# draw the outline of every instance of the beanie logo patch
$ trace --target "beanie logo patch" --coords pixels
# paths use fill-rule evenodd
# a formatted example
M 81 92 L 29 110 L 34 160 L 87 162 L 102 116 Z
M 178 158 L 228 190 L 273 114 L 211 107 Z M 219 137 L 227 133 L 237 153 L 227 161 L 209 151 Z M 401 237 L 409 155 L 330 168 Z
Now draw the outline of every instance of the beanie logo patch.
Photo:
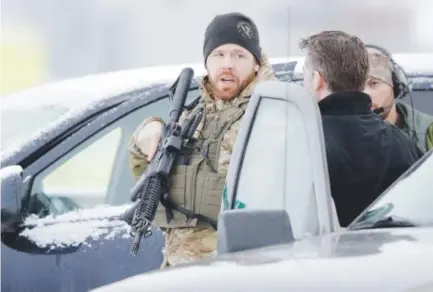
M 239 21 L 241 22 L 238 22 L 237 27 L 238 31 L 244 38 L 248 39 L 252 39 L 254 38 L 254 34 L 253 30 L 251 26 L 248 22 L 243 21 Z

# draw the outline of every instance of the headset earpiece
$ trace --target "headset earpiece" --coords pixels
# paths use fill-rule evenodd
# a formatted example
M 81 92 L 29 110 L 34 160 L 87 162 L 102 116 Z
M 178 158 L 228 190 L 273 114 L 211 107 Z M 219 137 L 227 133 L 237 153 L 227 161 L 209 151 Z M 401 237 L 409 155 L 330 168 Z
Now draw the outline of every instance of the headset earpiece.
M 412 113 L 412 123 L 415 124 L 415 117 L 413 100 L 410 94 L 410 89 L 408 80 L 407 75 L 404 71 L 393 59 L 390 53 L 385 49 L 379 46 L 368 44 L 364 46 L 367 48 L 372 48 L 377 50 L 386 56 L 387 56 L 390 61 L 392 70 L 392 77 L 394 89 L 394 95 L 396 99 L 400 99 L 408 95 L 410 100 Z M 415 130 L 412 129 L 411 132 L 412 139 L 414 139 L 418 144 L 419 139 Z
M 394 89 L 395 96 L 400 99 L 408 94 L 410 90 L 407 76 L 403 69 L 391 59 L 393 64 L 393 75 Z
M 402 68 L 394 61 L 390 53 L 385 49 L 379 46 L 375 45 L 368 44 L 364 46 L 367 48 L 372 48 L 377 50 L 387 57 L 389 60 L 392 73 L 393 88 L 394 92 L 394 96 L 396 99 L 400 99 L 407 95 L 410 91 L 408 83 L 408 79 L 406 74 Z

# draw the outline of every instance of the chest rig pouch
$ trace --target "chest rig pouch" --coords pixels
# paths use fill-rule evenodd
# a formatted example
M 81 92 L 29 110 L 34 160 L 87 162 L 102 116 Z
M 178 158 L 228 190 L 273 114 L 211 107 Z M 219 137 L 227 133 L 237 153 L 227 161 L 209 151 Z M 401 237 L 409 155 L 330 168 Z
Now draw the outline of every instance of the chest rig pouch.
M 216 224 L 220 210 L 223 189 L 225 184 L 226 174 L 218 173 L 221 146 L 224 136 L 232 125 L 242 117 L 247 106 L 247 102 L 241 103 L 237 106 L 233 106 L 216 112 L 207 112 L 204 110 L 205 104 L 201 101 L 190 114 L 193 115 L 201 108 L 204 113 L 204 123 L 202 129 L 197 134 L 197 138 L 187 150 L 180 156 L 172 170 L 170 177 L 168 192 L 164 204 L 160 203 L 158 207 L 154 222 L 156 226 L 164 228 L 185 227 L 211 227 L 216 229 Z

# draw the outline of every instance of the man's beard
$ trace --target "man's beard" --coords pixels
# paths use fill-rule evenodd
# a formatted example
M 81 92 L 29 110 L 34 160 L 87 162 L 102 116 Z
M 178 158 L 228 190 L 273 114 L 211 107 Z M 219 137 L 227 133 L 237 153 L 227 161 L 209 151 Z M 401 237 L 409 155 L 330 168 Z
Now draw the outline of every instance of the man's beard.
M 220 90 L 218 88 L 217 84 L 215 84 L 214 80 L 210 79 L 209 78 L 210 84 L 210 88 L 213 96 L 225 101 L 231 100 L 239 96 L 244 89 L 256 78 L 257 72 L 253 70 L 248 76 L 235 90 L 230 93 L 228 91 Z M 238 78 L 234 75 L 225 73 L 222 73 L 218 75 L 216 79 L 219 80 L 221 76 L 226 75 L 231 75 L 237 83 L 238 82 Z
M 382 113 L 379 115 L 383 120 L 387 120 L 388 117 L 390 113 L 390 110 L 389 110 L 387 111 L 386 111 Z
M 384 111 L 378 114 L 380 118 L 381 117 L 383 120 L 387 120 L 387 119 L 391 113 L 392 109 L 392 107 L 390 108 L 385 108 Z

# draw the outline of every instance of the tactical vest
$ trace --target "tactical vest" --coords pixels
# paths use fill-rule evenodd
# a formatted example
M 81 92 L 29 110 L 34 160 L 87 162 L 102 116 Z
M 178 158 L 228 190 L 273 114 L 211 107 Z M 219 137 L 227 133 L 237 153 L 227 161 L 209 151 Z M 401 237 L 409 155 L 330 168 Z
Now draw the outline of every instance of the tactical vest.
M 428 150 L 427 139 L 427 132 L 428 128 L 433 122 L 433 118 L 417 110 L 414 110 L 409 106 L 401 102 L 397 104 L 397 110 L 402 117 L 403 117 L 404 123 L 402 130 L 409 137 L 413 138 L 413 130 L 416 134 L 417 142 L 418 147 L 425 152 L 429 151 Z
M 228 129 L 237 121 L 242 117 L 247 105 L 247 101 L 236 106 L 230 107 L 221 111 L 211 113 L 204 111 L 204 124 L 197 140 L 193 145 L 194 147 L 184 156 L 190 161 L 185 165 L 178 164 L 173 167 L 170 178 L 168 195 L 175 204 L 190 211 L 195 214 L 199 214 L 211 219 L 217 221 L 220 210 L 222 196 L 226 175 L 218 173 L 218 169 L 220 149 L 223 138 Z M 190 218 L 184 214 L 172 209 L 173 218 L 168 222 L 166 209 L 160 202 L 154 221 L 154 225 L 160 227 L 167 227 L 171 228 L 180 227 L 209 227 L 213 226 L 204 220 Z M 201 107 L 205 107 L 204 102 L 200 102 L 191 112 L 192 115 Z

